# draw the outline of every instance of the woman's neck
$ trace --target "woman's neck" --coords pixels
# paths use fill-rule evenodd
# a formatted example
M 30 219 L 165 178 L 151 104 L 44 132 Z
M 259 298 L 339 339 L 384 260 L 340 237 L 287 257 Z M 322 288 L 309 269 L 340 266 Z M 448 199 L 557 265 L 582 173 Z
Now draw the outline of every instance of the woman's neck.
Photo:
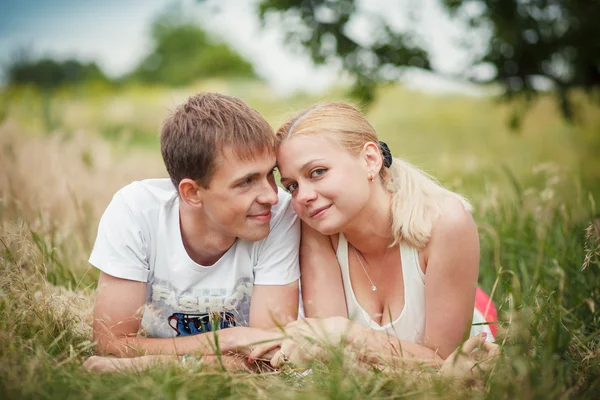
M 391 210 L 392 194 L 380 184 L 376 185 L 367 204 L 355 218 L 350 223 L 343 227 L 341 231 L 349 242 L 364 255 L 382 252 L 385 252 L 394 240 L 392 230 L 392 219 Z

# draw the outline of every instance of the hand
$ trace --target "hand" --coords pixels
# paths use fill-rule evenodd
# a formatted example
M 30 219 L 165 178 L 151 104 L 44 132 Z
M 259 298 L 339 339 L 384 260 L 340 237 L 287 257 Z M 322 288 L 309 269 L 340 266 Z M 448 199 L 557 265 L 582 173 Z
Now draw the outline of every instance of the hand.
M 327 318 L 306 318 L 289 323 L 285 328 L 286 335 L 293 337 L 301 336 L 306 339 L 311 339 L 315 341 L 320 341 L 332 344 L 337 344 L 348 341 L 352 341 L 354 334 L 358 330 L 357 325 L 348 319 L 343 317 L 331 317 Z
M 329 357 L 324 342 L 317 342 L 308 338 L 299 337 L 295 339 L 289 338 L 284 340 L 279 348 L 272 349 L 268 354 L 272 354 L 270 361 L 270 365 L 275 368 L 280 368 L 287 363 L 292 364 L 297 366 L 309 363 L 316 360 L 325 361 Z
M 250 361 L 264 357 L 266 353 L 275 351 L 270 362 L 273 367 L 278 368 L 286 362 L 294 364 L 302 364 L 317 359 L 323 359 L 327 354 L 323 346 L 328 344 L 337 345 L 349 340 L 355 327 L 351 321 L 342 317 L 332 317 L 324 319 L 317 319 L 307 318 L 292 322 L 285 327 L 285 336 L 280 340 L 267 343 L 257 346 L 251 353 L 249 359 Z
M 496 344 L 484 341 L 487 334 L 483 333 L 469 338 L 446 359 L 442 365 L 440 370 L 440 374 L 451 377 L 458 378 L 475 378 L 480 376 L 481 371 L 489 370 L 500 354 L 500 346 Z M 476 348 L 478 350 L 473 352 Z
M 256 348 L 267 348 L 267 350 L 253 358 L 253 360 L 269 361 L 272 357 L 275 351 L 269 351 L 269 349 L 273 349 L 280 346 L 286 335 L 281 329 L 269 329 L 269 330 L 253 328 L 248 328 L 242 340 L 243 345 L 238 347 L 236 350 L 237 353 L 249 356 L 254 352 Z

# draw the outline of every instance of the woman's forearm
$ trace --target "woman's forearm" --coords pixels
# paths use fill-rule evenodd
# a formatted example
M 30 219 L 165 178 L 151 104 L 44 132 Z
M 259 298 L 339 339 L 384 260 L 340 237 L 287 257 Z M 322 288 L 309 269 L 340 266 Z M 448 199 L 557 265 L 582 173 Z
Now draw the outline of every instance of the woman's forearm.
M 422 363 L 433 366 L 440 366 L 445 361 L 437 352 L 430 348 L 423 345 L 401 340 L 394 336 L 380 331 L 376 331 L 358 324 L 353 323 L 347 339 L 352 346 L 364 361 L 379 363 L 387 363 L 392 364 L 399 361 L 408 361 Z

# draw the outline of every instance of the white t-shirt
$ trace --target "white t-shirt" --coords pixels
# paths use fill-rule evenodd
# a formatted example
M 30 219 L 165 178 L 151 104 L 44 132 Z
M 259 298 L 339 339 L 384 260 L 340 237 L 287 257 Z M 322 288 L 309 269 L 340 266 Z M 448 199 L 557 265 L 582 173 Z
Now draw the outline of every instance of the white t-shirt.
M 179 216 L 179 195 L 169 179 L 150 179 L 131 183 L 117 192 L 100 220 L 97 238 L 89 260 L 91 264 L 106 273 L 115 277 L 143 282 L 147 282 L 147 298 L 142 323 L 143 328 L 151 337 L 172 337 L 199 333 L 211 330 L 214 323 L 223 328 L 236 325 L 248 326 L 250 302 L 253 285 L 285 285 L 299 279 L 299 254 L 300 224 L 292 208 L 290 195 L 279 188 L 279 201 L 271 210 L 270 233 L 265 239 L 255 242 L 238 239 L 216 263 L 210 266 L 202 266 L 192 260 L 185 249 L 181 238 Z

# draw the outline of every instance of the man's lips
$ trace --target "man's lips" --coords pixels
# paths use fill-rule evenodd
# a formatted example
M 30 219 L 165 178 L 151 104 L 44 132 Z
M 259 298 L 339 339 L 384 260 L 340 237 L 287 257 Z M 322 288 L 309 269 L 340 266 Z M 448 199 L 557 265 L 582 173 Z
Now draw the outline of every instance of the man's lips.
M 271 216 L 271 212 L 270 209 L 268 210 L 266 210 L 259 213 L 250 214 L 249 213 L 248 218 L 250 218 L 261 221 L 266 221 L 270 220 Z
M 330 205 L 324 206 L 316 209 L 310 212 L 309 215 L 312 218 L 318 217 L 318 216 L 322 215 L 324 211 L 325 211 L 331 207 L 331 203 Z

